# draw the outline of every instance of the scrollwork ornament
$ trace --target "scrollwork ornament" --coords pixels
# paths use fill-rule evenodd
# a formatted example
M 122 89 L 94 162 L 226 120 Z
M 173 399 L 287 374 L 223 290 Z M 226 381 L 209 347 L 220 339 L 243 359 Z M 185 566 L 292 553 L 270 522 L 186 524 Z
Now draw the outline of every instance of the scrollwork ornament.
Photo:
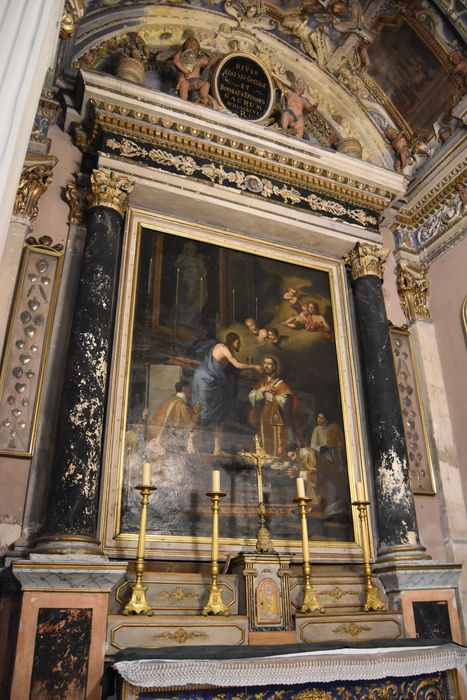
M 43 193 L 45 192 L 53 178 L 52 170 L 58 159 L 54 159 L 46 164 L 36 164 L 24 167 L 21 175 L 15 201 L 14 214 L 30 221 L 34 221 L 38 213 L 38 202 Z
M 70 207 L 69 216 L 69 223 L 81 224 L 83 223 L 87 206 L 87 194 L 86 189 L 78 187 L 75 183 L 69 183 L 65 189 L 65 198 Z
M 76 24 L 83 15 L 85 8 L 85 0 L 66 0 L 63 10 L 60 26 L 60 38 L 65 40 L 71 37 L 75 33 Z
M 128 205 L 128 196 L 133 189 L 133 184 L 130 179 L 125 176 L 109 171 L 95 169 L 91 175 L 90 179 L 92 198 L 91 206 L 101 206 L 115 209 L 123 217 L 125 213 Z
M 349 267 L 352 280 L 354 281 L 364 276 L 373 275 L 378 277 L 382 280 L 384 276 L 384 267 L 389 255 L 389 250 L 380 248 L 376 245 L 367 243 L 362 243 L 358 242 L 350 252 L 344 258 L 346 266 Z
M 407 321 L 426 320 L 430 318 L 428 306 L 428 300 L 429 288 L 426 270 L 398 262 L 396 269 L 397 287 L 401 305 Z

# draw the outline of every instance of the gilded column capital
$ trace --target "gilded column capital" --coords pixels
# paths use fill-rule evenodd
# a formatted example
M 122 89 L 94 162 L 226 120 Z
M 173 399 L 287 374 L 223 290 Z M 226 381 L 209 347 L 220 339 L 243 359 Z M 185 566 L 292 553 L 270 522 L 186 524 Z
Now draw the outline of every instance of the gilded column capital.
M 65 2 L 61 19 L 60 30 L 60 38 L 65 40 L 73 36 L 76 27 L 75 25 L 84 14 L 86 4 L 85 0 L 65 0 Z
M 396 275 L 397 287 L 401 305 L 407 321 L 424 320 L 430 319 L 428 304 L 429 287 L 427 277 L 427 271 L 420 267 L 399 261 L 396 267 Z
M 92 201 L 90 206 L 101 206 L 114 209 L 124 216 L 128 205 L 128 196 L 133 189 L 133 184 L 130 179 L 125 176 L 109 171 L 97 169 L 92 172 L 90 179 Z
M 345 264 L 350 270 L 350 274 L 353 282 L 361 277 L 371 275 L 379 277 L 382 280 L 384 276 L 384 267 L 389 255 L 389 250 L 381 248 L 374 244 L 362 243 L 358 242 L 354 247 L 344 258 Z
M 87 209 L 88 199 L 87 189 L 79 187 L 73 183 L 69 183 L 65 189 L 65 199 L 69 205 L 70 209 L 69 216 L 69 223 L 83 224 L 85 213 Z
M 37 217 L 38 211 L 38 202 L 43 193 L 45 192 L 53 178 L 52 170 L 58 161 L 57 157 L 47 157 L 42 160 L 36 159 L 25 163 L 22 172 L 17 191 L 13 214 L 31 222 Z

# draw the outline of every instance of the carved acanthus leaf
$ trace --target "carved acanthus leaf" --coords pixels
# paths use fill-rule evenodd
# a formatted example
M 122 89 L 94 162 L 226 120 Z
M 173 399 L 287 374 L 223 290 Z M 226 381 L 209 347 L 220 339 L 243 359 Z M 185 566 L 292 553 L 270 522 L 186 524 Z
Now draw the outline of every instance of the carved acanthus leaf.
M 20 179 L 14 206 L 14 215 L 19 216 L 32 222 L 36 217 L 38 213 L 38 202 L 42 194 L 45 192 L 53 178 L 52 169 L 59 160 L 54 157 L 46 159 L 43 163 L 34 163 L 30 165 L 25 165 Z
M 133 189 L 133 184 L 130 179 L 114 172 L 97 169 L 91 174 L 90 180 L 92 195 L 92 206 L 102 206 L 114 209 L 124 216 L 128 205 L 128 196 Z
M 397 285 L 401 306 L 408 321 L 425 320 L 430 318 L 428 306 L 428 299 L 429 289 L 426 270 L 406 263 L 399 262 L 396 267 Z
M 362 276 L 373 275 L 377 276 L 382 280 L 384 276 L 384 267 L 389 255 L 389 250 L 380 248 L 376 245 L 367 243 L 362 243 L 358 242 L 352 250 L 345 257 L 345 263 L 350 269 L 351 277 L 354 281 Z

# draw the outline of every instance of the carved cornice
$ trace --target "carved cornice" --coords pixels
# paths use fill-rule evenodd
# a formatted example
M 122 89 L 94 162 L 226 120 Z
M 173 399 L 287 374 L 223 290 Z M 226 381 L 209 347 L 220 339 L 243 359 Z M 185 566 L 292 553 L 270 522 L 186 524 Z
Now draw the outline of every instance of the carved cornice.
M 389 254 L 389 250 L 383 249 L 373 244 L 363 243 L 358 242 L 350 252 L 345 256 L 344 260 L 346 265 L 350 271 L 351 279 L 354 281 L 364 276 L 370 275 L 379 277 L 382 280 L 384 276 L 384 265 L 386 262 Z
M 13 212 L 14 216 L 20 217 L 32 223 L 35 219 L 38 213 L 38 203 L 41 196 L 45 192 L 53 178 L 52 170 L 58 161 L 57 157 L 53 156 L 51 157 L 38 157 L 33 160 L 26 160 L 23 169 L 19 183 Z
M 76 24 L 84 14 L 86 6 L 86 0 L 65 0 L 60 27 L 60 38 L 65 40 L 71 37 L 75 33 Z
M 101 206 L 114 209 L 123 217 L 128 206 L 128 196 L 131 192 L 133 188 L 133 184 L 129 178 L 110 171 L 95 169 L 91 175 L 90 179 L 92 200 L 90 207 Z
M 157 116 L 110 103 L 92 100 L 93 110 L 90 125 L 90 136 L 85 146 L 97 140 L 102 131 L 124 134 L 134 138 L 143 137 L 155 145 L 169 146 L 183 153 L 211 158 L 221 164 L 244 168 L 261 175 L 277 178 L 292 185 L 309 188 L 326 195 L 335 197 L 359 206 L 368 207 L 379 213 L 389 205 L 394 196 L 391 191 L 341 174 L 319 165 L 314 166 L 298 158 L 295 154 L 287 156 L 261 145 L 254 146 L 249 142 L 243 142 L 236 136 L 225 136 L 214 133 L 210 123 L 189 126 L 177 120 L 177 114 Z
M 426 270 L 412 264 L 399 261 L 396 267 L 396 271 L 397 287 L 400 300 L 401 306 L 408 322 L 419 320 L 426 320 L 430 318 L 428 306 L 428 300 L 429 288 Z
M 70 207 L 69 216 L 69 223 L 82 224 L 86 213 L 88 201 L 88 193 L 86 189 L 79 187 L 73 183 L 69 183 L 65 189 L 65 198 Z

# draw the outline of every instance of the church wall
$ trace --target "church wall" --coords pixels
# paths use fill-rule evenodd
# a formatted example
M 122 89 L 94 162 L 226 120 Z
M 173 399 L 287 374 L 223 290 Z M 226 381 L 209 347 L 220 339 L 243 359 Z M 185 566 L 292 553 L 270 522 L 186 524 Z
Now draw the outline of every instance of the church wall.
M 462 303 L 466 293 L 466 283 L 467 238 L 434 261 L 429 272 L 430 289 L 430 311 L 435 327 L 439 351 L 442 363 L 444 380 L 449 400 L 449 410 L 462 479 L 462 486 L 465 498 L 467 498 L 467 434 L 465 429 L 467 416 L 466 406 L 467 386 L 466 360 L 467 346 L 462 327 L 461 312 Z M 465 521 L 465 511 L 462 516 Z
M 69 301 L 62 293 L 59 297 L 59 304 L 55 318 L 54 331 L 48 359 L 41 405 L 39 410 L 40 420 L 38 428 L 38 435 L 33 459 L 0 456 L 0 470 L 2 478 L 9 488 L 0 489 L 0 554 L 20 537 L 22 528 L 26 528 L 26 535 L 31 529 L 37 531 L 40 525 L 40 516 L 43 506 L 43 494 L 47 494 L 48 470 L 53 442 L 54 408 L 55 403 L 47 390 L 48 386 L 56 387 L 58 378 L 56 353 L 63 355 L 63 345 L 64 323 L 60 323 L 58 314 L 61 306 L 68 307 Z M 51 236 L 54 244 L 67 245 L 69 205 L 62 199 L 62 189 L 73 180 L 72 173 L 79 169 L 80 153 L 72 144 L 70 139 L 57 125 L 48 130 L 51 141 L 50 153 L 58 158 L 58 162 L 53 171 L 53 181 L 39 201 L 39 212 L 34 224 L 31 235 L 37 239 L 45 235 Z M 11 275 L 2 273 L 0 280 L 0 293 L 3 298 L 10 295 L 9 287 L 17 272 L 15 268 Z M 70 314 L 70 308 L 65 313 Z
M 74 181 L 72 173 L 79 170 L 81 162 L 81 152 L 72 145 L 70 137 L 61 130 L 58 126 L 54 125 L 49 129 L 48 136 L 51 140 L 50 154 L 58 157 L 58 162 L 53 171 L 53 179 L 47 190 L 41 198 L 39 204 L 39 212 L 34 225 L 34 236 L 38 238 L 46 234 L 53 238 L 54 243 L 66 244 L 68 233 L 68 223 L 69 207 L 62 195 L 62 189 L 69 183 Z
M 441 519 L 439 499 L 431 496 L 415 495 L 415 504 L 420 537 L 421 541 L 433 559 L 442 560 L 446 559 L 446 553 L 443 538 L 443 528 Z M 396 264 L 394 257 L 394 241 L 393 234 L 387 227 L 381 229 L 383 240 L 383 247 L 390 249 L 391 253 L 386 266 L 383 289 L 388 319 L 394 326 L 404 326 L 407 322 L 401 307 L 397 290 L 395 270 Z

